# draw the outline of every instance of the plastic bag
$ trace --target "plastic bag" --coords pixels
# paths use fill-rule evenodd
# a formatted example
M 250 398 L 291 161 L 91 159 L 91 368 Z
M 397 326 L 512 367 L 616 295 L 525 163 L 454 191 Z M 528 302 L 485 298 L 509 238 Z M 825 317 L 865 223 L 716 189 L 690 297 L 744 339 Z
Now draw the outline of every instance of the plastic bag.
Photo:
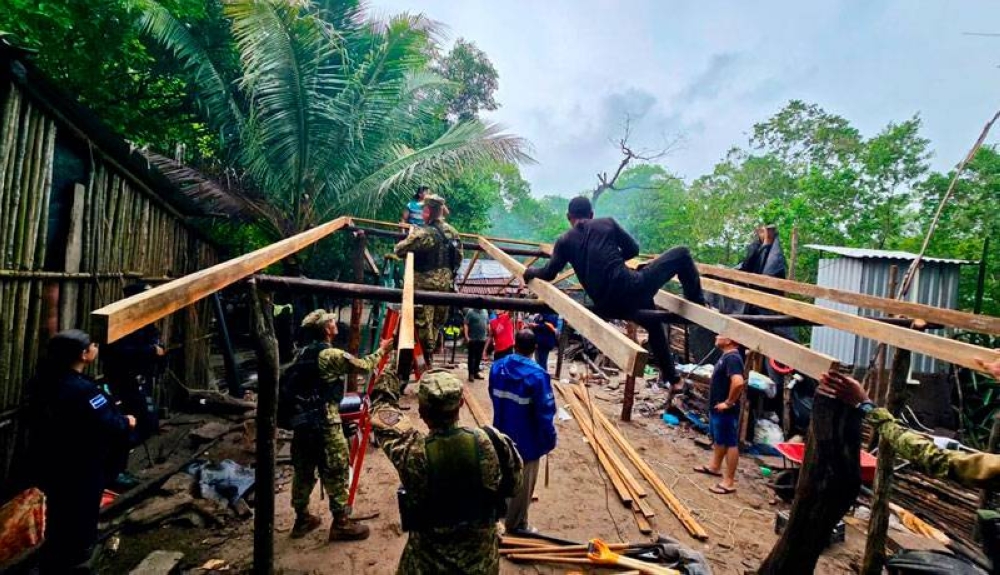
M 775 445 L 784 442 L 784 437 L 781 427 L 776 423 L 764 418 L 756 420 L 754 431 L 754 443 L 764 445 Z

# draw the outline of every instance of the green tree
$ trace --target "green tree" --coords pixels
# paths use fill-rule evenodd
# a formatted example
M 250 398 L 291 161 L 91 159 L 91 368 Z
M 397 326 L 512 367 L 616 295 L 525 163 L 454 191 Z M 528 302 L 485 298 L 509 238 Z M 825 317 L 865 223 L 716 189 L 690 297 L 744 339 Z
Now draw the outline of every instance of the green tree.
M 494 94 L 498 87 L 498 73 L 486 54 L 473 43 L 459 38 L 449 53 L 434 64 L 433 70 L 450 83 L 440 88 L 440 97 L 448 117 L 454 121 L 462 122 L 476 119 L 481 110 L 491 111 L 498 109 L 499 105 L 494 98 Z
M 266 236 L 272 240 L 289 236 L 339 214 L 373 215 L 390 199 L 400 205 L 414 183 L 445 184 L 453 174 L 482 162 L 510 162 L 526 159 L 524 141 L 476 121 L 457 123 L 430 143 L 414 148 L 406 136 L 433 115 L 421 93 L 442 80 L 427 71 L 429 46 L 436 31 L 434 25 L 421 17 L 397 16 L 384 21 L 369 19 L 355 3 L 306 4 L 277 0 L 235 0 L 225 3 L 225 12 L 239 57 L 235 78 L 229 77 L 223 64 L 213 57 L 163 3 L 143 0 L 144 12 L 139 25 L 145 36 L 176 59 L 196 90 L 198 104 L 209 125 L 224 137 L 225 151 L 218 166 L 205 168 L 211 173 L 227 175 L 210 185 L 191 171 L 160 157 L 160 165 L 177 179 L 187 178 L 187 188 L 208 199 L 244 205 L 243 212 L 262 224 Z

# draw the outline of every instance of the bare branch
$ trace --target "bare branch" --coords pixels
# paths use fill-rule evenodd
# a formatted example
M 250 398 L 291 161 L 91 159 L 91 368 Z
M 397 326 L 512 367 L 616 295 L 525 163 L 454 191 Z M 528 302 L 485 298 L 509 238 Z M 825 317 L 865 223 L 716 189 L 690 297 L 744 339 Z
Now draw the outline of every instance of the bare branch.
M 632 117 L 626 113 L 623 122 L 623 134 L 617 143 L 622 155 L 622 159 L 610 179 L 607 172 L 597 172 L 598 184 L 592 193 L 592 202 L 596 204 L 600 196 L 605 192 L 609 190 L 621 191 L 635 189 L 654 189 L 649 187 L 631 186 L 622 189 L 616 188 L 616 182 L 626 168 L 634 161 L 647 162 L 653 162 L 667 156 L 677 150 L 684 140 L 680 135 L 669 140 L 665 139 L 663 147 L 656 149 L 646 149 L 636 150 L 628 143 L 632 132 Z

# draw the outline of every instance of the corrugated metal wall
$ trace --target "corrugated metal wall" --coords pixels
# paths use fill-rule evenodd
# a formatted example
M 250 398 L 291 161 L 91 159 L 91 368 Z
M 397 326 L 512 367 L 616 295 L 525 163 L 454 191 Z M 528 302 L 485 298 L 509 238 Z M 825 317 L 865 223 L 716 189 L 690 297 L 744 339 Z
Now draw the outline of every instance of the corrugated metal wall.
M 818 266 L 817 285 L 851 291 L 858 291 L 861 285 L 863 268 L 861 260 L 846 258 L 820 259 Z M 843 364 L 853 364 L 858 337 L 850 333 L 826 327 L 814 327 L 812 333 L 812 348 L 835 358 Z M 819 306 L 851 314 L 858 314 L 858 307 L 828 300 L 818 299 L 814 303 Z
M 821 259 L 817 285 L 883 297 L 888 297 L 888 284 L 891 265 L 899 266 L 898 282 L 902 279 L 911 261 L 900 259 L 878 258 L 855 259 L 851 258 Z M 943 308 L 955 309 L 958 302 L 960 265 L 935 262 L 923 263 L 908 296 L 907 300 Z M 846 364 L 867 366 L 876 350 L 877 342 L 840 331 L 818 327 L 813 329 L 813 349 L 833 356 Z M 913 359 L 912 365 L 914 373 L 945 373 L 948 368 L 948 364 L 917 353 Z M 823 300 L 817 300 L 816 305 L 869 317 L 878 317 L 884 313 Z M 947 336 L 947 330 L 934 330 L 928 333 Z M 890 346 L 888 358 L 894 352 Z

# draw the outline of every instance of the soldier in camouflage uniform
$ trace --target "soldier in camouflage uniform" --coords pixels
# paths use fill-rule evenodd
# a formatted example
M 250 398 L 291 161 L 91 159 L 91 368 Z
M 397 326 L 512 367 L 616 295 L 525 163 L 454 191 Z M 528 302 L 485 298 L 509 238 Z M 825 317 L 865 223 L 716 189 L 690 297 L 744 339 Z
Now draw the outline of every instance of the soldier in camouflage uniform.
M 510 438 L 492 428 L 466 428 L 458 425 L 458 414 L 462 401 L 462 383 L 449 372 L 438 369 L 426 372 L 421 378 L 418 395 L 420 416 L 430 430 L 428 434 L 419 432 L 397 406 L 400 390 L 399 379 L 384 371 L 373 392 L 373 433 L 398 472 L 402 485 L 399 496 L 402 527 L 409 535 L 396 575 L 428 575 L 437 574 L 496 575 L 499 571 L 497 520 L 503 516 L 503 500 L 517 488 L 522 473 L 522 462 Z
M 876 432 L 890 440 L 900 458 L 906 459 L 926 473 L 938 479 L 950 479 L 968 487 L 1000 490 L 1000 455 L 987 453 L 969 453 L 962 451 L 937 448 L 933 440 L 898 423 L 888 410 L 876 406 L 868 397 L 862 385 L 854 378 L 835 372 L 824 374 L 817 392 L 831 397 L 835 397 L 851 405 L 855 405 L 867 414 L 866 419 Z
M 384 340 L 377 352 L 360 359 L 330 344 L 338 334 L 335 315 L 320 309 L 312 312 L 304 318 L 302 325 L 314 341 L 296 356 L 295 365 L 297 377 L 316 379 L 325 402 L 321 412 L 314 417 L 308 417 L 308 422 L 294 427 L 291 455 L 294 472 L 292 486 L 292 505 L 297 517 L 290 536 L 297 539 L 320 526 L 322 520 L 308 511 L 311 494 L 315 486 L 317 470 L 329 498 L 329 505 L 333 520 L 329 535 L 329 541 L 367 539 L 370 528 L 350 520 L 348 507 L 349 448 L 342 428 L 339 405 L 344 396 L 347 376 L 352 367 L 366 371 L 374 370 L 383 355 L 392 345 L 392 339 Z
M 423 210 L 424 227 L 412 227 L 410 235 L 395 246 L 394 255 L 404 258 L 407 253 L 414 252 L 415 289 L 422 290 L 451 292 L 454 288 L 455 274 L 462 259 L 460 234 L 442 219 L 445 208 L 445 200 L 437 194 L 429 194 L 424 197 Z M 437 344 L 437 330 L 447 319 L 448 306 L 425 306 L 417 306 L 414 322 L 424 353 L 427 366 L 431 365 L 431 356 Z M 403 380 L 408 379 L 408 374 L 403 373 Z

